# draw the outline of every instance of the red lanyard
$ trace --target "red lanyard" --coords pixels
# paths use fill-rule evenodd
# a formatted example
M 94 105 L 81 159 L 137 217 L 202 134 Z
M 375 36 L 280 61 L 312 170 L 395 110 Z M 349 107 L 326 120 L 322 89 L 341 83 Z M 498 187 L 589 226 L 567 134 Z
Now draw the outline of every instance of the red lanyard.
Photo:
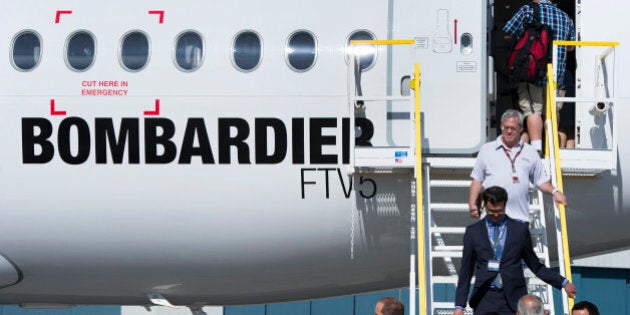
M 524 146 L 521 146 L 519 150 L 516 154 L 513 159 L 511 158 L 509 153 L 508 150 L 506 150 L 505 146 L 502 146 L 504 152 L 508 159 L 510 160 L 512 168 L 512 172 L 515 173 L 516 173 L 515 166 L 515 161 L 516 159 L 520 154 Z

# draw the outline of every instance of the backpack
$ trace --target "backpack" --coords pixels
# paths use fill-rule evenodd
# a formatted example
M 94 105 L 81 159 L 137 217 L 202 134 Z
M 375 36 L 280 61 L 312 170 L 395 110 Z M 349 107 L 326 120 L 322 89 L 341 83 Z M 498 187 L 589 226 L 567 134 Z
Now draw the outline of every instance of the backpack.
M 536 3 L 528 4 L 534 11 L 532 22 L 524 24 L 525 32 L 518 40 L 512 52 L 508 61 L 508 68 L 511 76 L 523 82 L 537 83 L 539 81 L 544 80 L 547 74 L 547 63 L 551 61 L 551 50 L 553 38 L 551 28 L 547 25 L 541 23 L 540 14 L 540 6 Z

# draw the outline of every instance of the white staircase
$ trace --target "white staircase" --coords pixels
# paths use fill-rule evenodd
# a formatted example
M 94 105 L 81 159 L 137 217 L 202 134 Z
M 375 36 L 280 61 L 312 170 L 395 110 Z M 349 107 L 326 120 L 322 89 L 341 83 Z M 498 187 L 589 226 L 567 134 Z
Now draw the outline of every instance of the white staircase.
M 349 174 L 403 172 L 415 176 L 411 186 L 410 257 L 410 291 L 417 293 L 410 295 L 409 308 L 410 314 L 416 314 L 416 296 L 420 300 L 418 314 L 451 314 L 454 309 L 455 291 L 463 246 L 463 235 L 467 225 L 474 223 L 470 218 L 467 201 L 470 182 L 469 175 L 476 159 L 468 157 L 442 158 L 438 157 L 422 158 L 421 153 L 421 127 L 419 123 L 419 81 L 413 81 L 420 76 L 417 64 L 411 82 L 415 85 L 410 96 L 368 95 L 364 97 L 360 87 L 360 71 L 356 62 L 356 56 L 352 56 L 348 71 L 348 114 L 351 122 L 356 122 L 355 118 L 365 117 L 365 109 L 393 102 L 408 102 L 410 117 L 408 132 L 410 138 L 408 144 L 396 146 L 366 146 L 360 147 L 351 142 Z M 535 250 L 541 260 L 549 267 L 549 253 L 547 244 L 546 225 L 542 194 L 536 189 L 532 187 L 531 198 L 531 232 Z M 549 315 L 554 311 L 552 288 L 534 277 L 532 273 L 526 270 L 529 292 L 541 296 Z M 355 139 L 356 133 L 360 131 L 352 124 L 350 132 L 350 139 Z M 419 293 L 415 288 L 417 275 L 419 280 Z M 467 309 L 465 314 L 472 314 L 472 309 Z M 416 276 L 416 261 L 418 265 Z
M 530 188 L 530 231 L 535 252 L 541 261 L 548 267 L 550 266 L 549 251 L 547 233 L 547 227 L 545 215 L 543 196 L 542 192 L 532 185 Z M 548 285 L 539 279 L 527 268 L 525 274 L 528 284 L 528 290 L 530 294 L 534 294 L 540 297 L 544 304 L 548 314 L 553 314 L 555 310 L 552 290 L 552 286 Z
M 424 172 L 428 187 L 426 195 L 428 207 L 427 211 L 428 233 L 431 237 L 425 250 L 429 256 L 431 297 L 430 314 L 451 314 L 454 309 L 455 291 L 463 248 L 462 243 L 463 234 L 466 226 L 475 222 L 470 216 L 467 200 L 470 183 L 469 175 L 475 162 L 473 158 L 448 159 L 430 158 Z M 535 251 L 542 262 L 549 267 L 549 254 L 546 231 L 546 224 L 542 194 L 539 190 L 532 186 L 530 190 L 530 230 Z M 537 278 L 529 269 L 524 269 L 529 293 L 538 295 L 543 301 L 548 314 L 554 314 L 553 288 Z M 472 309 L 467 309 L 465 314 L 472 314 Z

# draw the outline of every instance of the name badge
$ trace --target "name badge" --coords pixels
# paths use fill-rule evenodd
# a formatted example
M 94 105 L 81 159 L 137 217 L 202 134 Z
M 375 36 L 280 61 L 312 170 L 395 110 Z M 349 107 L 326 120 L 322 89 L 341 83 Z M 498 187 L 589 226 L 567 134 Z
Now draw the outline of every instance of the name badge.
M 517 174 L 518 173 L 514 172 L 513 171 L 512 176 L 513 183 L 519 183 L 519 179 Z
M 498 272 L 499 270 L 500 265 L 500 261 L 498 260 L 489 260 L 488 263 L 488 271 Z

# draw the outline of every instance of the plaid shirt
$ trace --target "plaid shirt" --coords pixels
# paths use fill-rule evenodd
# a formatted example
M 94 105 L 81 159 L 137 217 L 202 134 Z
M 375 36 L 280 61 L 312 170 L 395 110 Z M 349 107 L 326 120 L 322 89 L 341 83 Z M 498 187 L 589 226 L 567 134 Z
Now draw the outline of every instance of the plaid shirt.
M 574 24 L 570 17 L 564 12 L 556 7 L 548 1 L 544 0 L 540 0 L 539 3 L 541 19 L 539 20 L 544 24 L 548 25 L 552 30 L 554 40 L 575 40 L 575 29 Z M 518 38 L 524 34 L 524 22 L 532 22 L 534 11 L 529 5 L 523 5 L 517 12 L 507 23 L 502 30 L 513 38 Z M 557 79 L 559 88 L 564 87 L 564 83 L 567 55 L 567 46 L 558 46 L 557 69 Z M 545 80 L 537 82 L 539 86 L 544 86 Z

